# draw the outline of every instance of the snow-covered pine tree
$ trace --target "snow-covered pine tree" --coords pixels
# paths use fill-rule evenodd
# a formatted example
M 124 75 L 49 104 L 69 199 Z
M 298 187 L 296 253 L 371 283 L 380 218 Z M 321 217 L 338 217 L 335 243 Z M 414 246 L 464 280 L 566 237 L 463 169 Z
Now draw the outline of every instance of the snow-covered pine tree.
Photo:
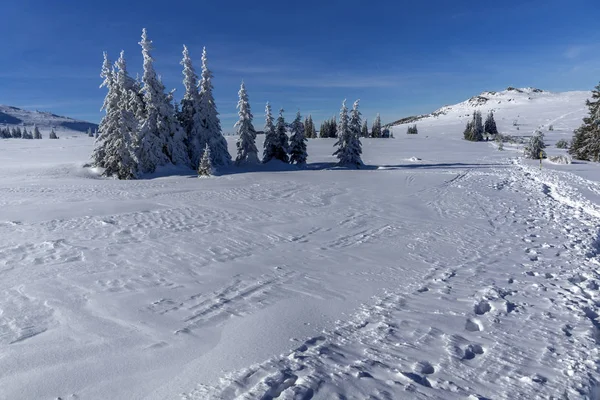
M 207 142 L 205 146 L 204 150 L 199 163 L 198 172 L 198 177 L 203 177 L 212 176 L 214 173 L 214 169 L 212 165 L 211 159 L 210 148 Z
M 307 156 L 307 140 L 305 134 L 305 128 L 301 121 L 301 116 L 299 111 L 298 111 L 295 119 L 292 123 L 290 127 L 291 132 L 290 143 L 290 163 L 293 164 L 302 165 L 306 164 Z
M 546 146 L 544 142 L 544 135 L 540 130 L 536 130 L 533 135 L 530 139 L 529 144 L 525 146 L 524 153 L 525 157 L 531 159 L 540 159 L 540 154 L 542 158 L 546 158 L 546 154 L 544 150 Z
M 107 92 L 101 110 L 106 112 L 99 125 L 98 132 L 95 142 L 95 147 L 91 155 L 92 163 L 95 167 L 99 167 L 104 168 L 105 150 L 106 141 L 110 134 L 112 127 L 116 123 L 111 119 L 115 116 L 109 112 L 117 107 L 118 99 L 116 91 L 114 71 L 110 61 L 106 52 L 103 53 L 104 58 L 100 76 L 103 80 L 103 81 L 99 88 L 107 87 Z
M 337 138 L 338 136 L 338 128 L 337 117 L 335 116 L 333 116 L 330 123 L 330 138 Z
M 128 75 L 123 50 L 118 60 L 115 64 L 113 88 L 113 92 L 116 99 L 116 106 L 107 111 L 108 118 L 111 123 L 108 127 L 110 130 L 105 140 L 104 172 L 103 176 L 114 176 L 120 179 L 136 179 L 139 173 L 139 162 L 137 158 L 138 128 L 138 122 L 131 107 L 136 95 L 133 90 L 133 81 Z
M 264 128 L 265 138 L 263 146 L 263 158 L 262 162 L 266 163 L 273 159 L 276 151 L 277 138 L 274 123 L 274 119 L 272 115 L 272 111 L 271 106 L 267 101 L 265 109 L 265 126 Z
M 490 111 L 487 116 L 485 121 L 484 128 L 484 132 L 491 135 L 495 135 L 499 133 L 498 132 L 496 124 L 494 117 L 493 111 Z
M 194 124 L 200 124 L 200 144 L 203 148 L 207 142 L 211 150 L 212 163 L 215 168 L 231 165 L 232 159 L 227 146 L 227 142 L 222 133 L 220 122 L 213 94 L 212 73 L 208 67 L 206 48 L 204 48 L 202 58 L 202 68 L 201 81 L 199 86 L 200 90 L 199 110 Z
M 361 120 L 360 113 L 358 110 L 358 99 L 354 104 L 351 117 L 348 117 L 348 110 L 346 106 L 346 101 L 344 99 L 340 113 L 339 132 L 338 139 L 334 146 L 337 146 L 337 150 L 332 154 L 339 159 L 338 165 L 345 166 L 353 166 L 358 167 L 362 165 L 361 154 L 362 153 L 360 140 Z
M 87 131 L 87 136 L 90 137 L 94 137 L 91 127 L 89 127 Z
M 361 131 L 361 137 L 366 138 L 370 137 L 369 136 L 368 127 L 367 119 L 365 119 L 362 126 Z
M 474 137 L 474 141 L 482 141 L 483 139 L 484 128 L 483 124 L 482 115 L 480 111 L 475 111 L 473 117 L 473 121 L 474 131 L 473 129 Z
M 582 126 L 575 130 L 573 139 L 570 147 L 568 151 L 570 155 L 577 159 L 598 162 L 600 161 L 600 83 L 592 90 L 592 99 L 586 102 L 588 109 L 588 115 L 584 117 Z
M 22 133 L 22 139 L 31 139 L 33 138 L 29 136 L 29 132 L 27 131 L 26 127 L 24 127 Z
M 200 95 L 198 91 L 198 77 L 193 66 L 188 49 L 184 44 L 183 49 L 183 58 L 180 64 L 183 66 L 183 73 L 184 77 L 183 82 L 185 90 L 184 95 L 181 101 L 181 110 L 177 116 L 186 134 L 185 141 L 190 159 L 193 165 L 199 165 L 200 157 L 204 151 L 203 147 L 206 143 L 201 136 L 202 133 L 200 120 L 194 117 L 198 113 L 200 105 Z
M 238 137 L 236 145 L 237 147 L 237 153 L 236 164 L 239 165 L 244 163 L 259 164 L 258 151 L 255 143 L 256 137 L 256 132 L 252 123 L 253 117 L 249 103 L 248 95 L 244 83 L 242 82 L 239 92 L 238 91 L 239 100 L 237 105 L 239 118 L 235 125 Z
M 306 119 L 304 123 L 305 131 L 305 137 L 308 138 L 315 138 L 317 137 L 316 133 L 316 129 L 311 115 L 309 115 Z
M 371 137 L 374 138 L 381 138 L 382 130 L 381 123 L 380 114 L 378 113 L 373 123 L 371 133 Z
M 58 137 L 54 130 L 54 128 L 52 128 L 51 133 L 49 135 L 49 139 L 58 139 Z
M 319 132 L 319 137 L 322 138 L 328 138 L 329 136 L 329 122 L 328 120 L 324 120 L 321 124 Z
M 38 125 L 34 125 L 33 134 L 33 139 L 42 139 L 42 136 L 37 126 Z
M 472 120 L 467 122 L 465 129 L 463 133 L 464 139 L 469 141 L 473 141 L 474 133 L 473 129 L 474 125 Z
M 140 165 L 140 173 L 153 173 L 157 167 L 171 163 L 181 165 L 189 165 L 189 159 L 184 141 L 184 132 L 176 119 L 171 95 L 165 94 L 165 88 L 155 72 L 153 64 L 154 60 L 150 53 L 152 49 L 152 41 L 148 39 L 145 27 L 142 32 L 142 38 L 139 43 L 142 48 L 144 62 L 143 66 L 144 72 L 142 80 L 143 84 L 142 91 L 144 96 L 145 116 L 140 122 L 139 137 L 139 144 L 137 155 Z
M 273 159 L 277 159 L 286 163 L 289 161 L 287 152 L 288 150 L 288 138 L 286 133 L 285 122 L 283 115 L 283 109 L 281 109 L 277 120 L 277 124 L 275 127 L 270 104 L 267 103 L 265 112 L 266 122 L 264 130 L 265 132 L 265 138 L 263 156 L 263 163 L 267 163 Z

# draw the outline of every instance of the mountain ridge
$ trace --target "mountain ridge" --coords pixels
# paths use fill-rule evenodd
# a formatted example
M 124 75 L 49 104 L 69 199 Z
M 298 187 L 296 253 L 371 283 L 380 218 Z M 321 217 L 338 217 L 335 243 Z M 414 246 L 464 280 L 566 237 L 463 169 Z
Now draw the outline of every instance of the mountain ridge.
M 0 126 L 25 126 L 27 127 L 36 125 L 41 129 L 63 128 L 69 130 L 80 132 L 86 132 L 89 128 L 93 131 L 98 129 L 98 124 L 72 118 L 38 110 L 34 111 L 27 110 L 12 106 L 0 104 Z

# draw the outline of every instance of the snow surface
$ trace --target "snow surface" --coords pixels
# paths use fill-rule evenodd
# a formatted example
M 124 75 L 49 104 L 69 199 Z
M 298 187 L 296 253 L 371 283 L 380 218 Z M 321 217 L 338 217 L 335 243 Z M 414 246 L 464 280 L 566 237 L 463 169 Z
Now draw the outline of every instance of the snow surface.
M 223 171 L 221 176 L 204 179 L 182 174 L 136 181 L 100 179 L 97 172 L 85 167 L 94 139 L 85 137 L 38 141 L 12 139 L 0 141 L 0 336 L 0 399 L 433 399 L 599 398 L 599 329 L 600 175 L 596 164 L 549 165 L 521 159 L 522 145 L 506 146 L 507 151 L 497 151 L 494 143 L 472 143 L 461 140 L 466 117 L 450 114 L 418 122 L 419 135 L 405 135 L 406 126 L 394 127 L 395 139 L 362 139 L 364 170 L 335 169 L 332 139 L 312 139 L 308 141 L 309 163 L 305 171 L 279 163 Z M 552 121 L 556 131 L 547 132 L 548 144 L 569 135 L 584 114 L 586 93 L 566 93 L 532 105 L 496 111 L 499 131 L 517 134 L 512 122 L 517 114 L 523 122 L 519 134 L 527 135 Z M 548 154 L 565 154 L 551 145 Z M 234 153 L 235 138 L 229 138 L 230 151 Z

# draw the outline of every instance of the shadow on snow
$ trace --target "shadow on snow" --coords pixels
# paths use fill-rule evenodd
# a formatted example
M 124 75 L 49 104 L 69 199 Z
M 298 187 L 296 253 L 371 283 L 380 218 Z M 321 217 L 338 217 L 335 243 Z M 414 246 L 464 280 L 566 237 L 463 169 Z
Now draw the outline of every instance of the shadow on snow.
M 495 163 L 412 163 L 389 165 L 372 165 L 366 164 L 359 166 L 341 166 L 334 162 L 326 162 L 308 163 L 302 166 L 284 163 L 278 160 L 273 160 L 267 163 L 232 165 L 232 166 L 221 168 L 215 173 L 215 176 L 222 176 L 242 174 L 247 173 L 270 172 L 286 172 L 309 171 L 363 170 L 367 171 L 382 170 L 436 169 L 477 169 L 501 167 L 505 167 L 507 165 Z M 197 178 L 196 172 L 191 169 L 183 167 L 173 166 L 167 166 L 157 169 L 155 173 L 143 175 L 142 179 L 154 179 L 175 176 Z

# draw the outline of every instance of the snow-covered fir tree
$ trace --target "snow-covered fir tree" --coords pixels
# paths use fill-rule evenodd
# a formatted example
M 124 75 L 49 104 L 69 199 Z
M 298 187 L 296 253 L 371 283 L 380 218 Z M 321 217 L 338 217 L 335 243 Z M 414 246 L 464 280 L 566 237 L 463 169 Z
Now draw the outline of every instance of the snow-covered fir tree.
M 53 127 L 49 135 L 49 139 L 58 139 L 58 137 L 54 130 L 54 129 Z
M 382 133 L 381 120 L 380 116 L 378 113 L 372 125 L 371 136 L 373 138 L 381 138 Z
M 106 140 L 107 140 L 114 125 L 114 114 L 110 114 L 112 110 L 116 109 L 118 101 L 118 98 L 116 94 L 116 88 L 113 68 L 106 52 L 104 52 L 104 58 L 100 76 L 103 80 L 99 88 L 107 87 L 107 93 L 100 111 L 106 112 L 99 125 L 98 132 L 95 142 L 95 147 L 92 153 L 91 159 L 94 166 L 104 168 L 105 152 Z
M 94 135 L 90 126 L 87 131 L 87 136 L 90 137 L 94 137 Z
M 307 156 L 307 140 L 305 134 L 305 128 L 301 120 L 301 116 L 299 111 L 298 111 L 295 119 L 292 123 L 290 127 L 291 132 L 290 143 L 290 163 L 300 165 L 306 164 Z
M 12 131 L 12 137 L 15 138 L 22 138 L 22 133 L 19 127 L 13 127 L 11 133 Z
M 115 64 L 113 88 L 113 94 L 116 98 L 116 107 L 112 107 L 109 112 L 110 130 L 105 140 L 104 151 L 104 176 L 113 176 L 119 179 L 136 179 L 139 173 L 139 163 L 137 158 L 138 128 L 138 122 L 133 111 L 131 110 L 131 106 L 134 101 L 133 80 L 129 77 L 123 51 Z
M 328 138 L 329 136 L 329 122 L 328 120 L 324 120 L 321 124 L 319 132 L 319 137 L 322 138 Z
M 306 119 L 304 123 L 305 131 L 305 137 L 308 138 L 317 138 L 316 129 L 311 115 L 309 115 Z
M 361 124 L 361 115 L 358 109 L 359 100 L 354 103 L 351 118 L 348 117 L 348 110 L 346 106 L 346 100 L 344 100 L 341 109 L 340 116 L 338 140 L 335 144 L 337 150 L 332 154 L 339 159 L 338 165 L 345 166 L 353 166 L 358 167 L 362 165 L 361 154 L 362 154 L 360 138 Z
M 200 120 L 195 117 L 199 110 L 200 104 L 200 95 L 198 91 L 198 77 L 193 66 L 188 49 L 184 44 L 183 51 L 183 58 L 181 62 L 184 77 L 183 82 L 185 90 L 181 103 L 181 109 L 178 115 L 179 120 L 186 134 L 185 141 L 188 151 L 190 159 L 193 165 L 198 165 L 201 154 L 203 154 L 206 143 L 202 136 L 202 132 Z
M 263 163 L 270 162 L 273 158 L 287 163 L 289 161 L 287 151 L 288 153 L 288 139 L 285 127 L 285 121 L 283 115 L 283 108 L 280 111 L 276 126 L 274 123 L 274 119 L 271 112 L 271 107 L 269 103 L 266 104 L 266 122 L 264 130 L 265 132 L 265 138 L 263 156 Z
M 144 118 L 140 121 L 139 136 L 139 145 L 136 150 L 141 173 L 153 173 L 157 167 L 171 163 L 179 165 L 189 165 L 189 159 L 184 141 L 185 134 L 176 118 L 171 96 L 165 93 L 165 88 L 154 70 L 154 60 L 151 55 L 152 41 L 148 39 L 145 27 L 142 32 L 142 38 L 139 43 L 142 48 L 142 53 L 144 61 L 143 66 L 144 73 L 142 79 L 143 84 L 142 91 L 144 97 L 145 113 Z
M 474 139 L 477 141 L 482 141 L 483 139 L 484 128 L 482 116 L 481 111 L 475 111 L 474 114 L 473 118 L 474 128 Z
M 465 130 L 463 133 L 465 139 L 471 141 L 482 141 L 483 139 L 484 128 L 482 120 L 481 111 L 474 111 L 473 115 L 472 120 L 467 123 Z
M 205 146 L 204 150 L 199 162 L 198 173 L 198 177 L 203 177 L 212 176 L 214 173 L 214 169 L 212 165 L 211 159 L 210 148 L 207 142 Z
M 416 124 L 412 125 L 409 125 L 408 129 L 407 130 L 407 134 L 418 134 L 418 129 Z
M 204 48 L 202 58 L 202 68 L 201 81 L 199 86 L 200 90 L 199 110 L 195 117 L 194 124 L 199 124 L 200 128 L 199 136 L 200 138 L 199 143 L 202 149 L 207 142 L 211 150 L 212 164 L 217 168 L 230 165 L 232 159 L 227 147 L 227 142 L 222 133 L 220 122 L 213 94 L 212 73 L 208 67 L 206 47 Z
M 22 138 L 25 139 L 33 139 L 33 137 L 32 135 L 30 136 L 29 132 L 28 132 L 26 127 L 24 127 L 22 133 Z
M 289 139 L 287 133 L 286 127 L 287 127 L 284 116 L 284 109 L 280 108 L 278 117 L 276 121 L 275 129 L 277 141 L 277 145 L 276 149 L 275 158 L 283 162 L 288 163 L 289 159 L 288 152 L 289 154 Z
M 525 147 L 524 152 L 525 158 L 535 159 L 546 158 L 546 154 L 544 150 L 546 146 L 544 142 L 544 136 L 542 132 L 537 129 L 534 134 L 530 139 L 529 143 Z
M 361 131 L 361 137 L 366 138 L 368 138 L 369 137 L 368 124 L 366 119 L 365 119 L 362 126 Z
M 235 126 L 238 137 L 236 145 L 237 147 L 237 153 L 236 164 L 248 163 L 255 164 L 259 162 L 258 156 L 258 152 L 255 141 L 256 139 L 256 132 L 252 123 L 253 117 L 249 103 L 248 95 L 243 81 L 238 93 L 239 97 L 238 106 L 237 104 L 239 119 Z
M 575 130 L 573 139 L 568 151 L 576 159 L 600 162 L 600 83 L 592 90 L 592 98 L 586 102 L 588 109 L 588 115 L 584 117 L 582 126 Z
M 498 134 L 498 132 L 496 124 L 494 117 L 493 111 L 490 111 L 487 116 L 484 125 L 484 132 L 488 134 L 494 135 Z

